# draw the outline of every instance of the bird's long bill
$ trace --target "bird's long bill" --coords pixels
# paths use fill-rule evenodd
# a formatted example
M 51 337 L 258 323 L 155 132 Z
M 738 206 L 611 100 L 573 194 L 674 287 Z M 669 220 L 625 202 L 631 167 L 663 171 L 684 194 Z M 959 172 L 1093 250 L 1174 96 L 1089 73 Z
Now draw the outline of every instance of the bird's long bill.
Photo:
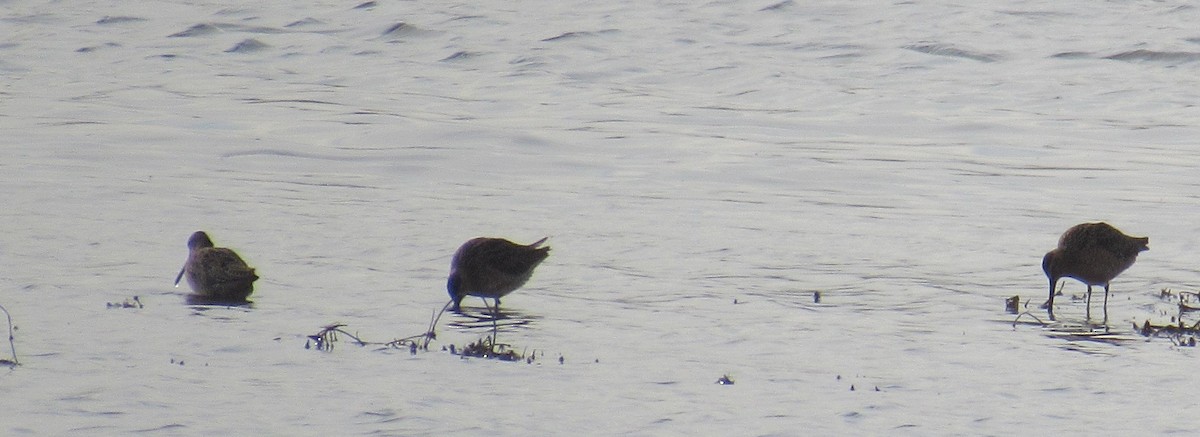
M 1048 299 L 1045 305 L 1049 316 L 1051 320 L 1054 320 L 1053 305 L 1055 294 L 1055 288 L 1057 281 L 1058 283 L 1059 278 L 1049 278 L 1049 294 Z
M 182 268 L 181 269 L 174 282 L 174 287 L 178 287 L 179 283 L 181 280 L 183 275 L 184 275 L 186 268 L 186 266 Z

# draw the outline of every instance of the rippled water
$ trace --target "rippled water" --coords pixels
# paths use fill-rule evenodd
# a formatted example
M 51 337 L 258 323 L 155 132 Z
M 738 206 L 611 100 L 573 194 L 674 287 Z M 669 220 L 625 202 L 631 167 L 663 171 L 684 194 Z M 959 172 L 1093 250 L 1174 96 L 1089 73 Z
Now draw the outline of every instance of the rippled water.
M 1200 385 L 1190 375 L 1197 351 L 1135 333 L 1133 323 L 1170 323 L 1177 310 L 1159 290 L 1194 290 L 1199 128 L 1200 11 L 1185 3 L 1159 2 L 865 2 L 390 2 L 260 5 L 225 2 L 45 2 L 0 1 L 1 210 L 0 303 L 13 314 L 19 366 L 0 374 L 0 427 L 7 436 L 77 433 L 397 435 L 703 434 L 708 435 L 965 434 L 1191 434 L 1200 423 L 1185 407 Z M 354 344 L 344 337 L 331 352 L 304 348 L 309 336 L 332 322 L 377 344 L 421 332 L 444 302 L 449 258 L 460 243 L 479 234 L 529 242 L 546 235 L 554 251 L 525 288 L 504 299 L 507 322 L 499 338 L 533 359 L 531 364 L 460 358 L 440 349 L 488 336 L 490 325 L 462 316 L 444 316 L 429 353 Z M 1066 323 L 1046 328 L 1003 311 L 1009 295 L 1040 304 L 1047 294 L 1039 260 L 1069 225 L 1105 220 L 1131 234 L 1149 236 L 1151 250 L 1113 283 L 1108 337 L 1062 335 L 1083 320 L 1082 284 L 1068 281 L 1056 312 Z M 198 228 L 242 254 L 261 276 L 250 308 L 189 306 L 171 282 L 186 256 L 186 237 Z M 137 297 L 144 308 L 108 308 Z

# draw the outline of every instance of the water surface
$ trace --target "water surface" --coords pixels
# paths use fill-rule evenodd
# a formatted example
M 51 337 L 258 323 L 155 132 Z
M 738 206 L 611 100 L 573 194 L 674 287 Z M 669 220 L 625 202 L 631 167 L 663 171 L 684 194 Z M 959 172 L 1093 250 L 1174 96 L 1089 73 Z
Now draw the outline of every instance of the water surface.
M 1194 349 L 1136 335 L 1133 323 L 1169 323 L 1175 311 L 1159 289 L 1193 290 L 1198 154 L 1197 9 L 1172 3 L 1019 2 L 984 6 L 961 2 L 533 2 L 391 2 L 248 5 L 225 2 L 90 2 L 70 4 L 9 1 L 0 10 L 0 78 L 0 184 L 3 188 L 0 301 L 14 316 L 19 366 L 0 375 L 2 429 L 8 436 L 74 433 L 408 435 L 687 434 L 743 435 L 1192 433 L 1200 423 L 1173 403 L 1197 392 Z M 332 352 L 304 349 L 308 335 L 335 321 L 375 343 L 420 333 L 447 298 L 444 280 L 455 247 L 480 234 L 530 242 L 547 235 L 554 251 L 526 287 L 503 300 L 520 324 L 503 330 L 500 338 L 534 358 L 532 364 L 458 358 L 439 348 L 473 342 L 489 332 L 460 316 L 445 317 L 429 353 L 340 342 Z M 1114 282 L 1109 309 L 1113 341 L 1066 337 L 1003 312 L 1007 296 L 1042 302 L 1047 291 L 1039 259 L 1072 224 L 1096 219 L 1151 239 L 1151 250 Z M 251 307 L 191 307 L 171 282 L 186 256 L 186 237 L 199 228 L 240 253 L 261 275 Z M 1061 297 L 1056 313 L 1069 323 L 1083 322 L 1083 303 Z M 143 308 L 107 308 L 138 296 Z M 1064 293 L 1082 296 L 1084 286 L 1071 282 Z

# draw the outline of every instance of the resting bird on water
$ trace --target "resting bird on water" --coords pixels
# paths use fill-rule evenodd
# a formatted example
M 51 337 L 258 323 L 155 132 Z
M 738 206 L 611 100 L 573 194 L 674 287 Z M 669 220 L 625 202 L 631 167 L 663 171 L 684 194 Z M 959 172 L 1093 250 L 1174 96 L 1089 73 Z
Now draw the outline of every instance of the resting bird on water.
M 229 249 L 216 247 L 205 232 L 197 231 L 188 239 L 189 255 L 175 282 L 176 287 L 185 275 L 191 289 L 200 297 L 213 300 L 234 302 L 243 301 L 253 292 L 253 282 L 258 279 L 254 269 L 249 267 L 235 252 Z
M 482 297 L 496 299 L 497 311 L 500 303 L 499 299 L 524 285 L 531 276 L 535 267 L 549 256 L 550 247 L 537 247 L 548 239 L 544 238 L 528 245 L 522 245 L 500 238 L 477 237 L 468 241 L 458 249 L 453 258 L 447 284 L 447 289 L 453 303 L 453 311 L 459 311 L 461 302 L 466 295 Z
M 1148 250 L 1148 237 L 1134 237 L 1126 235 L 1112 226 L 1102 222 L 1079 224 L 1067 230 L 1061 237 L 1057 248 L 1044 255 L 1042 267 L 1049 280 L 1049 299 L 1044 306 L 1048 309 L 1050 319 L 1054 321 L 1053 304 L 1057 282 L 1062 278 L 1074 278 L 1087 285 L 1087 316 L 1090 320 L 1090 303 L 1092 286 L 1103 285 L 1105 290 L 1104 314 L 1107 323 L 1107 301 L 1110 281 L 1131 266 L 1140 252 Z

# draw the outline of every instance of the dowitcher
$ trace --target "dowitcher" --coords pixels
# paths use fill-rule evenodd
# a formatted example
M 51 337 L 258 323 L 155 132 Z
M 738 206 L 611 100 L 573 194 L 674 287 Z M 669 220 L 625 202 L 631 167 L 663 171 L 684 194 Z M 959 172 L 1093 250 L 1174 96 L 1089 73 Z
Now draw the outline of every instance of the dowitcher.
M 500 298 L 523 286 L 530 278 L 534 269 L 549 256 L 550 247 L 538 247 L 548 239 L 544 238 L 528 245 L 523 245 L 499 238 L 478 237 L 467 241 L 458 249 L 453 258 L 447 284 L 447 289 L 452 299 L 454 311 L 459 311 L 461 302 L 466 295 L 476 296 L 484 299 L 489 298 L 496 299 L 497 312 L 500 304 Z
M 191 235 L 188 241 L 189 254 L 187 259 L 175 281 L 175 286 L 185 276 L 190 287 L 199 297 L 220 301 L 244 301 L 253 291 L 253 282 L 258 279 L 254 269 L 249 267 L 235 252 L 227 248 L 214 247 L 213 242 L 205 232 L 197 231 Z
M 1047 253 L 1043 259 L 1042 267 L 1049 280 L 1049 299 L 1044 306 L 1047 308 L 1050 319 L 1054 321 L 1053 304 L 1057 282 L 1062 278 L 1074 278 L 1087 285 L 1087 317 L 1090 321 L 1090 303 L 1093 286 L 1103 285 L 1105 291 L 1104 312 L 1107 323 L 1107 303 L 1110 281 L 1131 266 L 1140 252 L 1148 250 L 1148 237 L 1131 237 L 1104 222 L 1079 224 L 1067 230 L 1061 237 L 1057 248 Z

